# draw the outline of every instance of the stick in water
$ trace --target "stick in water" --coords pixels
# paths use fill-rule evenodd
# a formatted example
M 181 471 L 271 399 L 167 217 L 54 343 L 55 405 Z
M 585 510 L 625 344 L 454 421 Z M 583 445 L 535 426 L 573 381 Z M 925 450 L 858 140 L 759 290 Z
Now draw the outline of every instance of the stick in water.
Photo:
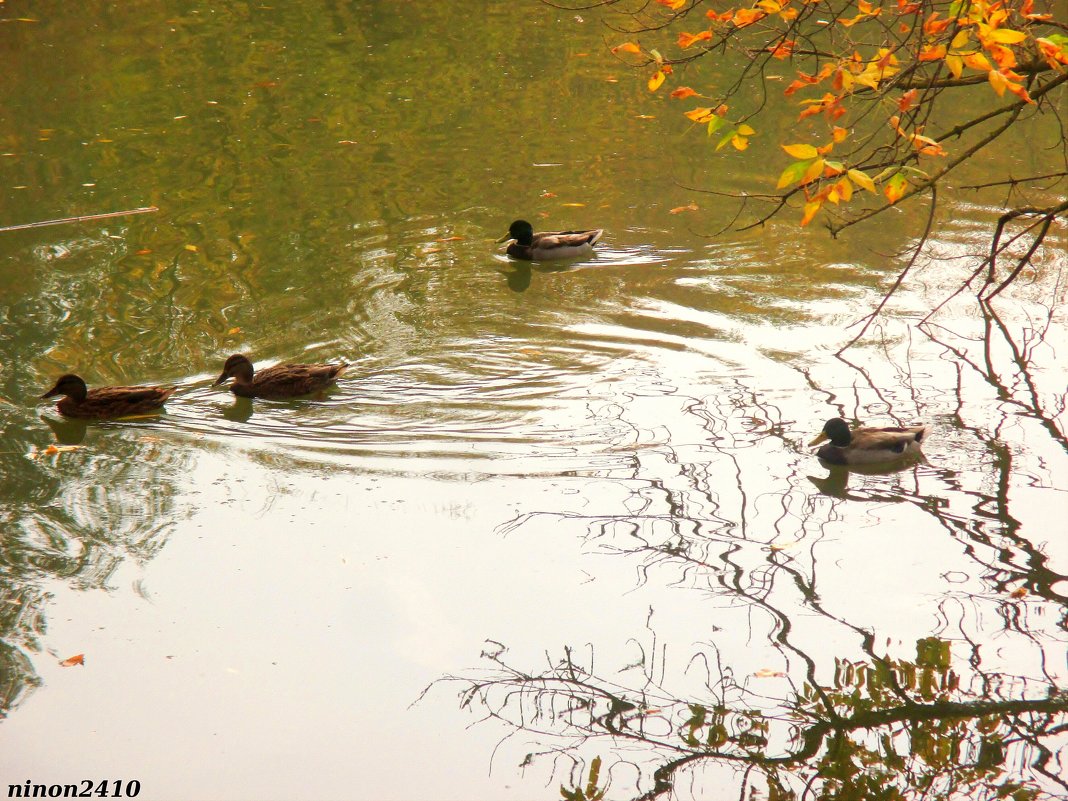
M 35 228 L 70 223 L 90 221 L 123 216 L 155 212 L 159 210 L 155 205 L 128 210 L 62 218 L 0 227 L 0 233 L 11 231 Z

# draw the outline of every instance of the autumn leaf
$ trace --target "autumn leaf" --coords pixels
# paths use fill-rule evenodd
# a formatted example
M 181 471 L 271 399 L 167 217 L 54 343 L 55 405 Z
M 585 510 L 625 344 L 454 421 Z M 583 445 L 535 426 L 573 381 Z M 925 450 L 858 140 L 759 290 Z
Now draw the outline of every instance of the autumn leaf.
M 1003 96 L 1008 84 L 1008 80 L 1001 72 L 991 69 L 988 73 L 988 80 L 995 92 L 999 97 Z
M 1020 587 L 1010 593 L 1009 596 L 1014 599 L 1021 599 L 1027 596 L 1028 592 L 1025 587 Z
M 822 201 L 818 200 L 808 202 L 804 205 L 803 214 L 800 224 L 803 228 L 811 221 L 822 206 Z
M 678 46 L 682 49 L 688 48 L 700 41 L 708 41 L 712 39 L 713 35 L 709 29 L 696 34 L 692 34 L 684 32 L 680 32 L 677 42 Z
M 679 87 L 671 92 L 670 97 L 674 99 L 685 99 L 697 95 L 698 93 L 690 87 Z
M 699 207 L 693 202 L 691 202 L 685 206 L 675 207 L 668 212 L 673 215 L 688 211 L 698 211 Z
M 818 151 L 814 146 L 807 144 L 794 144 L 792 145 L 782 145 L 783 150 L 789 155 L 797 159 L 810 159 L 814 158 L 818 155 Z
M 79 665 L 84 666 L 84 654 L 78 654 L 61 661 L 59 664 L 63 667 L 70 667 Z
M 754 672 L 752 676 L 760 678 L 779 677 L 785 678 L 787 674 L 783 672 L 766 668 L 762 668 Z
M 658 3 L 674 11 L 681 9 L 685 4 L 687 0 L 657 0 Z
M 616 54 L 621 52 L 625 53 L 641 54 L 641 49 L 637 44 L 630 42 L 626 42 L 611 48 L 611 53 Z
M 902 94 L 897 103 L 898 110 L 901 112 L 905 112 L 914 106 L 918 95 L 918 89 L 911 89 Z
M 655 92 L 663 83 L 666 77 L 666 76 L 663 70 L 659 70 L 648 80 L 648 88 L 650 92 Z
M 870 192 L 875 193 L 876 189 L 874 182 L 867 174 L 859 170 L 853 169 L 848 169 L 847 175 L 857 186 Z
M 707 107 L 699 107 L 686 112 L 684 115 L 694 122 L 700 124 L 707 122 L 716 117 L 712 109 Z
M 783 171 L 778 180 L 776 188 L 781 189 L 794 183 L 799 181 L 811 165 L 811 160 L 795 161 Z
M 903 173 L 899 172 L 892 176 L 884 187 L 884 194 L 889 202 L 893 204 L 903 197 L 907 189 L 908 183 L 907 179 Z
M 832 129 L 832 138 L 834 143 L 839 143 L 845 140 L 848 136 L 848 130 L 838 126 L 834 126 Z

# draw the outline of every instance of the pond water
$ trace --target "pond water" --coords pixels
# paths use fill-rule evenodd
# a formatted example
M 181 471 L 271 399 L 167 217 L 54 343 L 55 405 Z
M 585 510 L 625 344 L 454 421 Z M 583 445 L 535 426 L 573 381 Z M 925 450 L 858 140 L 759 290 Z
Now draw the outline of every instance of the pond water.
M 0 5 L 6 72 L 0 91 L 0 225 L 155 206 L 155 213 L 0 233 L 0 785 L 138 780 L 143 798 L 473 799 L 560 797 L 560 788 L 585 787 L 595 763 L 610 798 L 634 798 L 669 780 L 677 797 L 778 797 L 818 780 L 848 799 L 896 786 L 903 797 L 1054 797 L 1065 791 L 1066 398 L 1065 229 L 988 316 L 964 293 L 922 329 L 915 324 L 969 274 L 1001 203 L 984 195 L 942 206 L 930 257 L 856 346 L 836 356 L 905 265 L 900 251 L 920 233 L 922 211 L 904 207 L 835 240 L 789 216 L 757 230 L 711 237 L 733 215 L 729 202 L 699 188 L 737 189 L 765 179 L 773 136 L 744 154 L 716 154 L 672 104 L 606 51 L 617 38 L 593 11 L 562 11 L 534 2 L 212 4 L 190 1 Z M 822 466 L 806 445 L 829 417 L 929 425 L 927 456 L 898 470 L 851 472 Z M 64 421 L 37 396 L 68 370 L 95 384 L 170 383 L 179 388 L 162 416 L 95 424 Z M 239 401 L 212 381 L 234 351 L 260 362 L 349 360 L 349 372 L 325 397 L 291 402 Z M 493 243 L 517 216 L 544 228 L 605 227 L 596 257 L 550 268 L 511 263 Z M 837 736 L 822 734 L 828 720 L 864 714 Z

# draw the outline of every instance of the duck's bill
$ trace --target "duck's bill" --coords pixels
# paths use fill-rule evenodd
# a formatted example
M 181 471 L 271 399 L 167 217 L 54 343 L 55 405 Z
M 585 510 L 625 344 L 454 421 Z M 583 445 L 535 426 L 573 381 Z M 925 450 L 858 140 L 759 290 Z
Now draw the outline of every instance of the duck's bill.
M 226 381 L 229 377 L 225 371 L 214 381 L 212 386 L 216 386 Z
M 828 435 L 824 432 L 822 432 L 809 443 L 809 447 L 815 446 L 829 439 Z
M 40 396 L 40 399 L 45 399 L 53 397 L 59 394 L 56 388 L 52 388 Z
M 512 238 L 510 234 L 506 234 L 500 238 L 495 242 L 498 244 L 502 244 L 500 243 L 515 241 L 513 237 Z

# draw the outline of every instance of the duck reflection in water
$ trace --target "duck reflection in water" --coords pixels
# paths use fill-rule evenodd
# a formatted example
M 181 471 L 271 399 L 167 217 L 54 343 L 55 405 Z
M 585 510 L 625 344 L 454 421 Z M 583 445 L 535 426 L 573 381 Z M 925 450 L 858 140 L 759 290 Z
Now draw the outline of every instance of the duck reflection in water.
M 852 473 L 870 476 L 887 476 L 906 471 L 923 462 L 922 455 L 908 457 L 893 464 L 865 465 L 839 465 L 821 461 L 828 469 L 828 475 L 821 477 L 809 475 L 808 480 L 824 495 L 845 500 L 876 501 L 882 502 L 904 500 L 904 498 L 880 492 L 878 496 L 868 493 L 864 494 L 850 493 L 848 483 Z
M 515 292 L 522 292 L 529 288 L 532 282 L 534 271 L 544 274 L 575 271 L 584 265 L 571 263 L 563 264 L 533 264 L 516 261 L 509 266 L 513 269 L 498 269 L 505 276 L 508 288 Z

